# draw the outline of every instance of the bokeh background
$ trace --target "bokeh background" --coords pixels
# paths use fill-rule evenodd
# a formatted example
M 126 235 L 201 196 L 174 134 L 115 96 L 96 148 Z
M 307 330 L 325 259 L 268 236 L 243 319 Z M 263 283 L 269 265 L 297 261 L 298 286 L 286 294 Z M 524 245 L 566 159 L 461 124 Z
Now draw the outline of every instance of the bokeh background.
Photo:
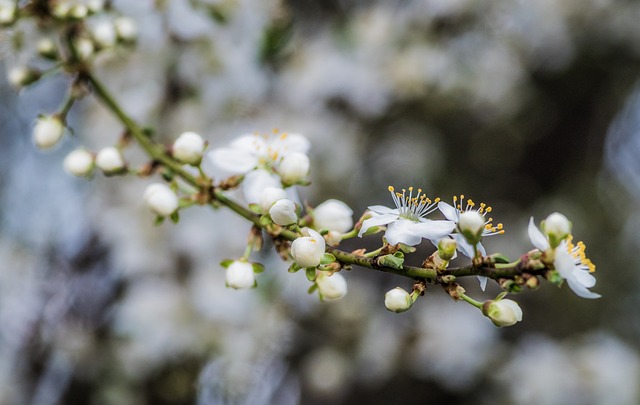
M 323 303 L 308 293 L 305 274 L 287 274 L 287 265 L 267 249 L 254 257 L 267 265 L 255 291 L 225 289 L 221 259 L 241 257 L 249 225 L 227 211 L 195 207 L 182 212 L 180 223 L 157 226 L 141 201 L 148 179 L 95 177 L 91 182 L 70 177 L 61 170 L 64 155 L 81 144 L 95 150 L 116 143 L 123 129 L 91 96 L 72 109 L 71 122 L 75 135 L 51 152 L 36 151 L 29 134 L 37 113 L 56 111 L 70 80 L 56 75 L 19 92 L 0 82 L 0 404 L 424 404 L 640 404 L 640 282 L 636 255 L 640 247 L 640 2 L 628 0 L 524 0 L 287 1 L 267 0 L 116 0 L 111 15 L 93 17 L 93 21 L 121 13 L 135 18 L 140 32 L 136 48 L 102 52 L 95 61 L 96 71 L 132 116 L 157 130 L 159 138 L 168 143 L 184 130 L 198 131 L 214 148 L 245 132 L 280 130 L 303 133 L 312 141 L 312 185 L 299 193 L 313 205 L 333 197 L 347 202 L 359 216 L 369 204 L 390 204 L 387 185 L 420 187 L 446 200 L 459 193 L 494 206 L 494 219 L 505 224 L 507 234 L 486 240 L 487 249 L 516 257 L 531 248 L 525 229 L 531 215 L 538 221 L 558 210 L 573 220 L 575 238 L 584 240 L 597 269 L 599 300 L 581 300 L 568 289 L 548 285 L 514 296 L 525 312 L 522 323 L 500 330 L 473 308 L 432 287 L 407 314 L 391 314 L 383 308 L 383 293 L 394 286 L 411 287 L 409 280 L 357 268 L 346 274 L 350 292 L 341 302 Z M 17 34 L 28 42 L 43 34 L 22 22 L 1 36 L 3 68 L 38 63 L 28 45 L 20 52 L 9 46 Z M 483 294 L 471 278 L 464 285 L 475 299 L 491 298 L 500 291 L 494 283 Z M 376 247 L 377 238 L 346 243 L 345 248 Z M 433 249 L 427 242 L 412 260 L 419 264 Z M 132 148 L 126 158 L 142 163 L 141 153 Z

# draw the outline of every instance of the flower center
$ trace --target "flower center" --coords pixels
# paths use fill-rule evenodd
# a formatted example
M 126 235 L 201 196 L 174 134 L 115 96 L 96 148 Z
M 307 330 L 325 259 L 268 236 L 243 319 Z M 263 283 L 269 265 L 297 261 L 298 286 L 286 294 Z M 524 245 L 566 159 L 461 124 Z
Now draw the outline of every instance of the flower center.
M 418 222 L 428 214 L 437 209 L 437 204 L 441 198 L 437 198 L 433 201 L 424 194 L 422 194 L 422 189 L 418 189 L 415 197 L 413 194 L 414 187 L 408 187 L 409 194 L 407 196 L 407 190 L 402 188 L 402 193 L 395 191 L 394 187 L 389 186 L 388 189 L 398 210 L 400 217 L 414 222 Z
M 587 258 L 585 253 L 586 245 L 580 240 L 575 246 L 572 242 L 572 236 L 570 235 L 566 238 L 567 244 L 567 249 L 574 259 L 575 263 L 585 269 L 588 269 L 590 273 L 595 272 L 596 267 L 591 260 Z
M 493 218 L 490 217 L 486 219 L 486 214 L 492 212 L 492 207 L 484 203 L 480 203 L 479 208 L 475 209 L 475 202 L 468 198 L 463 208 L 464 199 L 464 195 L 460 195 L 460 197 L 456 196 L 453 197 L 453 204 L 457 211 L 459 221 L 460 214 L 467 211 L 475 210 L 485 218 L 486 221 L 484 227 L 482 234 L 484 236 L 488 236 L 498 234 L 504 234 L 503 224 L 499 223 L 494 226 L 493 223 Z

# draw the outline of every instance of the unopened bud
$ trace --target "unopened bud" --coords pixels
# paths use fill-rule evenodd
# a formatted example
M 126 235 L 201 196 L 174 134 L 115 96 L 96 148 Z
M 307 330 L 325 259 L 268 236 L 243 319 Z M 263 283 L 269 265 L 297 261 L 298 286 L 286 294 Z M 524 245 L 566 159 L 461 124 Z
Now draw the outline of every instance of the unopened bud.
M 87 38 L 79 38 L 74 42 L 74 46 L 77 52 L 78 57 L 82 60 L 86 60 L 92 57 L 95 51 L 94 42 Z
M 155 183 L 148 186 L 145 190 L 143 198 L 148 207 L 155 213 L 160 216 L 169 216 L 177 210 L 179 206 L 178 196 L 166 185 L 162 183 Z
M 473 210 L 462 212 L 459 218 L 458 227 L 461 233 L 470 244 L 474 245 L 480 242 L 483 230 L 486 222 L 484 216 L 477 211 Z
M 336 273 L 329 275 L 325 272 L 319 272 L 315 281 L 318 288 L 321 299 L 325 301 L 332 301 L 342 299 L 347 293 L 347 283 L 345 278 L 340 273 Z
M 9 0 L 2 0 L 0 3 L 0 25 L 4 25 L 4 26 L 13 24 L 16 20 L 16 9 L 17 5 L 15 1 Z
M 308 157 L 306 154 L 299 152 L 293 152 L 285 155 L 278 167 L 278 172 L 284 185 L 292 185 L 305 180 L 309 174 L 310 162 Z
M 106 147 L 99 151 L 96 157 L 96 165 L 106 174 L 115 174 L 121 172 L 125 169 L 125 163 L 121 153 L 117 148 L 113 147 Z
M 410 294 L 407 291 L 400 287 L 396 287 L 385 294 L 385 307 L 390 311 L 398 313 L 404 312 L 411 308 L 414 302 L 413 301 Z
M 55 43 L 52 39 L 48 38 L 41 38 L 37 44 L 37 50 L 40 55 L 45 58 L 50 59 L 57 59 L 58 55 L 57 51 L 58 51 L 57 47 Z
M 317 206 L 313 211 L 313 224 L 315 229 L 319 230 L 326 229 L 330 231 L 336 231 L 342 233 L 349 231 L 353 225 L 353 212 L 351 208 L 343 202 L 335 199 L 330 199 Z
M 282 199 L 275 202 L 269 210 L 269 214 L 274 223 L 283 226 L 290 225 L 296 223 L 298 219 L 295 203 L 290 200 L 286 199 Z
M 324 235 L 325 240 L 328 245 L 333 246 L 338 246 L 342 240 L 342 235 L 340 232 L 334 231 L 329 231 L 328 233 Z
M 278 187 L 266 187 L 262 192 L 259 200 L 259 204 L 261 209 L 263 213 L 267 213 L 275 202 L 279 200 L 287 198 L 286 192 L 282 188 Z
M 522 311 L 517 302 L 509 299 L 502 299 L 498 300 L 494 300 L 485 302 L 482 309 L 484 315 L 488 317 L 496 326 L 500 327 L 507 326 L 511 326 L 522 320 Z
M 94 40 L 98 48 L 102 49 L 107 48 L 111 48 L 116 44 L 117 38 L 117 34 L 116 29 L 113 23 L 109 20 L 105 19 L 97 22 L 91 28 L 91 33 Z
M 206 144 L 200 135 L 194 132 L 184 132 L 174 142 L 172 150 L 173 156 L 181 162 L 197 166 L 201 161 L 203 152 Z
M 306 229 L 309 235 L 296 238 L 291 245 L 291 254 L 295 262 L 302 268 L 314 268 L 318 266 L 324 256 L 326 244 L 322 236 L 317 232 L 311 229 Z
M 438 256 L 443 260 L 447 261 L 452 260 L 456 253 L 457 243 L 454 239 L 448 238 L 443 238 L 438 241 Z
M 27 86 L 39 80 L 41 76 L 41 72 L 35 69 L 27 67 L 22 66 L 18 66 L 11 69 L 8 74 L 8 79 L 10 83 L 14 88 L 19 89 L 23 87 Z
M 54 146 L 60 141 L 64 133 L 65 126 L 61 118 L 54 115 L 52 116 L 42 116 L 38 118 L 33 133 L 33 138 L 35 143 L 39 148 L 46 149 L 52 148 Z
M 131 43 L 136 41 L 138 33 L 136 22 L 132 18 L 126 17 L 119 17 L 114 20 L 114 23 L 117 34 L 119 40 L 125 43 Z
M 226 270 L 226 282 L 227 286 L 236 289 L 245 289 L 255 287 L 255 276 L 252 264 L 250 263 L 238 260 L 229 265 Z
M 562 214 L 556 212 L 549 215 L 541 224 L 542 230 L 549 240 L 549 243 L 552 248 L 556 248 L 560 243 L 563 240 L 569 236 L 571 232 L 571 222 Z
M 76 149 L 68 154 L 64 160 L 63 165 L 65 170 L 69 173 L 76 176 L 80 177 L 84 177 L 88 176 L 92 173 L 94 166 L 94 156 L 88 151 L 84 149 Z

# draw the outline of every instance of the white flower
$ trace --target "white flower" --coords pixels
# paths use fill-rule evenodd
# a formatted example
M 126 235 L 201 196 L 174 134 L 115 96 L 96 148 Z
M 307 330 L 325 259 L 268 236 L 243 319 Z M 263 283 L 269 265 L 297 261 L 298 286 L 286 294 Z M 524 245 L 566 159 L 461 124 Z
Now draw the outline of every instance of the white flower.
M 285 154 L 278 166 L 277 171 L 282 180 L 283 184 L 289 185 L 293 185 L 306 180 L 309 173 L 310 163 L 308 156 L 304 153 L 300 152 L 292 152 Z
M 319 265 L 324 255 L 326 246 L 325 241 L 319 233 L 311 229 L 306 229 L 309 236 L 301 236 L 294 240 L 291 246 L 291 254 L 295 262 L 302 268 L 314 268 Z
M 368 207 L 372 213 L 372 217 L 364 221 L 358 236 L 362 236 L 370 227 L 388 225 L 384 236 L 390 244 L 401 243 L 412 246 L 419 244 L 423 238 L 434 242 L 451 233 L 456 226 L 452 221 L 434 221 L 423 218 L 428 214 L 436 209 L 437 198 L 434 203 L 424 195 L 421 195 L 422 190 L 418 188 L 418 193 L 413 197 L 413 187 L 409 187 L 409 193 L 408 197 L 405 190 L 401 193 L 396 193 L 391 185 L 389 189 L 396 207 L 395 209 L 377 205 Z
M 589 291 L 596 283 L 596 279 L 591 273 L 595 271 L 595 265 L 585 255 L 585 246 L 583 242 L 579 242 L 574 246 L 571 242 L 571 236 L 561 242 L 559 246 L 555 249 L 554 267 L 562 278 L 566 280 L 570 288 L 580 297 L 590 299 L 601 298 L 600 294 Z
M 259 202 L 263 192 L 268 188 L 272 187 L 275 188 L 281 187 L 281 182 L 278 176 L 266 170 L 259 169 L 261 170 L 254 170 L 245 175 L 245 177 L 242 183 L 242 189 L 246 202 L 250 204 L 255 204 Z
M 63 165 L 65 170 L 69 173 L 76 176 L 81 177 L 85 177 L 91 174 L 94 166 L 94 158 L 93 154 L 88 151 L 84 149 L 76 149 L 68 154 L 64 160 Z
M 114 21 L 114 25 L 119 39 L 124 42 L 132 42 L 136 40 L 138 32 L 138 29 L 135 21 L 131 18 L 122 16 L 115 19 Z
M 303 135 L 282 133 L 270 136 L 266 135 L 251 134 L 243 135 L 232 142 L 229 147 L 219 148 L 212 150 L 209 154 L 210 159 L 217 167 L 230 174 L 245 174 L 259 167 L 270 169 L 274 167 L 279 163 L 281 159 L 289 153 L 296 152 L 306 153 L 310 146 L 309 141 Z
M 96 164 L 104 173 L 109 174 L 116 173 L 122 171 L 125 167 L 125 163 L 121 153 L 116 147 L 106 147 L 99 151 L 96 157 Z
M 335 231 L 340 233 L 344 233 L 350 230 L 353 225 L 353 218 L 352 220 L 353 210 L 343 202 L 335 199 L 331 199 L 322 203 L 315 208 L 312 212 L 314 228 L 318 230 L 326 229 L 330 231 Z
M 37 50 L 40 55 L 47 58 L 57 58 L 57 46 L 55 42 L 49 38 L 45 37 L 40 39 L 37 43 Z
M 61 119 L 56 116 L 40 116 L 37 120 L 33 133 L 33 138 L 35 143 L 39 148 L 48 149 L 56 145 L 61 139 L 64 133 L 65 126 Z
M 197 165 L 200 163 L 205 146 L 205 142 L 199 134 L 192 132 L 184 132 L 174 142 L 172 150 L 173 156 L 181 162 L 193 165 Z
M 80 59 L 86 60 L 93 56 L 95 49 L 93 42 L 87 38 L 82 37 L 75 40 L 74 45 Z
M 116 43 L 117 39 L 117 34 L 116 29 L 114 25 L 111 21 L 104 19 L 106 20 L 101 20 L 94 24 L 91 28 L 92 36 L 96 44 L 100 48 L 109 48 L 113 47 Z
M 336 273 L 329 275 L 325 272 L 319 272 L 315 281 L 318 288 L 319 293 L 322 300 L 327 301 L 339 300 L 347 294 L 347 283 L 345 278 L 340 273 Z
M 286 199 L 280 199 L 273 204 L 269 210 L 269 214 L 274 223 L 283 226 L 290 225 L 297 222 L 298 218 L 296 211 L 296 207 L 294 203 L 290 200 Z
M 280 187 L 266 187 L 262 192 L 259 199 L 259 204 L 261 209 L 263 213 L 267 213 L 273 204 L 277 201 L 283 199 L 287 197 L 285 190 Z
M 151 210 L 158 215 L 163 216 L 169 216 L 177 210 L 179 206 L 179 200 L 175 193 L 166 185 L 162 183 L 155 183 L 147 186 L 143 197 L 144 201 Z
M 229 265 L 226 270 L 226 282 L 227 286 L 236 289 L 245 289 L 254 287 L 255 283 L 255 277 L 252 264 L 242 261 L 235 261 Z
M 517 302 L 509 299 L 498 299 L 500 300 L 490 301 L 483 310 L 483 312 L 495 325 L 500 327 L 505 326 L 511 326 L 522 320 L 522 311 Z
M 404 312 L 408 310 L 413 305 L 413 301 L 410 294 L 407 291 L 400 287 L 396 287 L 385 294 L 385 307 L 390 311 L 398 313 Z

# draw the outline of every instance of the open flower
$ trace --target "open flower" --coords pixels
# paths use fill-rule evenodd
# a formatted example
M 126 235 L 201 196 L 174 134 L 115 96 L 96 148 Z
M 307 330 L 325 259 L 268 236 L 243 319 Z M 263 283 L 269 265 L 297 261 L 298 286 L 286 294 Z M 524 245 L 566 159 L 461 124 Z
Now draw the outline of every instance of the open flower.
M 215 166 L 228 173 L 234 175 L 245 174 L 255 169 L 260 168 L 272 169 L 288 154 L 294 152 L 307 153 L 310 147 L 310 143 L 304 136 L 297 134 L 282 133 L 271 135 L 247 134 L 241 136 L 235 140 L 227 147 L 217 148 L 211 151 L 208 156 Z
M 439 239 L 451 233 L 455 226 L 454 222 L 429 220 L 424 217 L 436 209 L 439 199 L 432 201 L 423 194 L 421 189 L 417 189 L 417 194 L 413 197 L 413 187 L 410 187 L 408 197 L 405 189 L 400 193 L 396 193 L 393 187 L 389 185 L 389 189 L 396 207 L 395 209 L 378 205 L 368 207 L 372 214 L 371 218 L 364 220 L 359 234 L 360 238 L 370 227 L 388 225 L 384 236 L 390 244 L 401 243 L 412 246 L 419 244 L 423 238 L 431 240 L 436 244 Z
M 600 294 L 589 291 L 596 283 L 596 278 L 590 273 L 595 272 L 595 265 L 585 255 L 585 246 L 583 242 L 578 242 L 575 246 L 571 242 L 571 236 L 562 241 L 555 251 L 554 267 L 562 278 L 566 280 L 570 288 L 580 297 L 590 299 L 601 298 Z

